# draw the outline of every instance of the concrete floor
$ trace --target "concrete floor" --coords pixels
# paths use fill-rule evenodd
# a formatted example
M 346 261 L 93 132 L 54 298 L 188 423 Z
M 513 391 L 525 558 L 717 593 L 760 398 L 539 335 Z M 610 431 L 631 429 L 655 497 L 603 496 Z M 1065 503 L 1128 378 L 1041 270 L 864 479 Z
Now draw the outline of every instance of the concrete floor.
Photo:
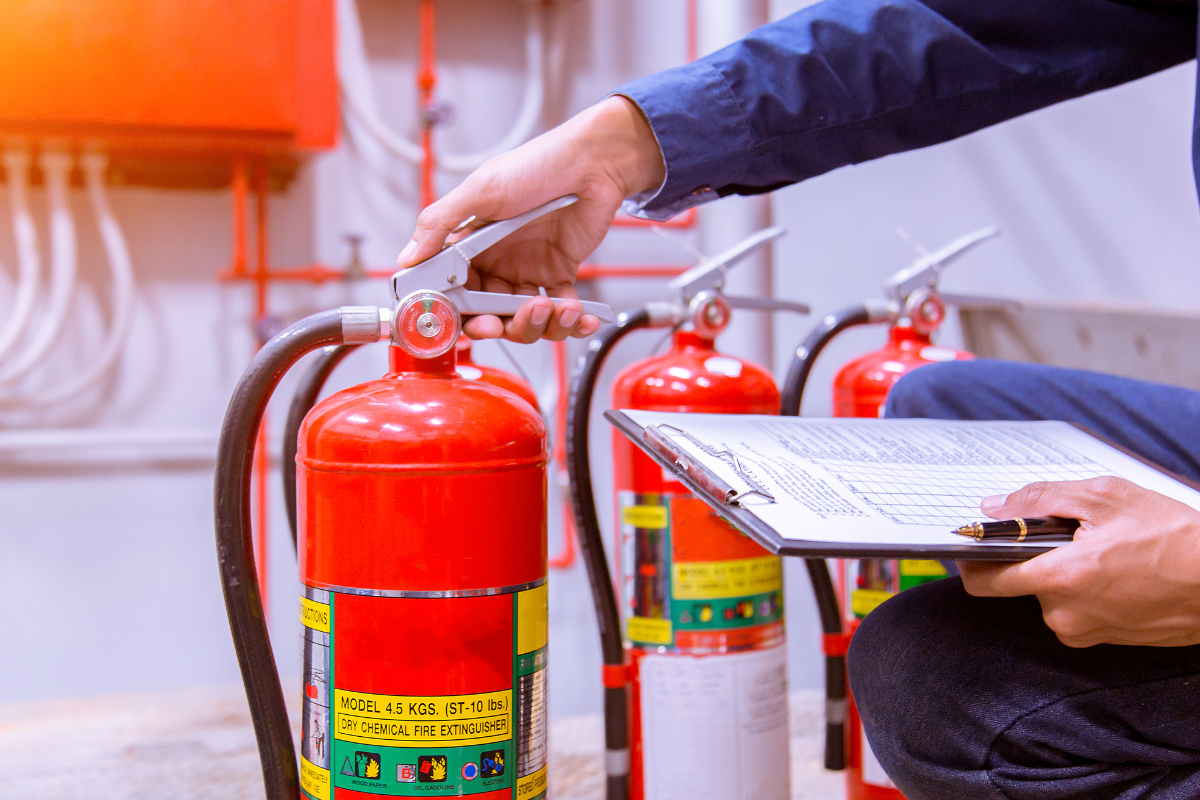
M 0 706 L 0 797 L 27 800 L 158 800 L 227 800 L 262 797 L 262 782 L 252 728 L 241 686 L 229 686 Z M 557 719 L 550 727 L 550 797 L 563 800 L 602 800 L 604 780 L 601 756 L 602 726 L 598 714 Z M 792 745 L 792 800 L 843 800 L 843 777 L 822 768 L 823 697 L 817 692 L 794 692 L 790 698 Z

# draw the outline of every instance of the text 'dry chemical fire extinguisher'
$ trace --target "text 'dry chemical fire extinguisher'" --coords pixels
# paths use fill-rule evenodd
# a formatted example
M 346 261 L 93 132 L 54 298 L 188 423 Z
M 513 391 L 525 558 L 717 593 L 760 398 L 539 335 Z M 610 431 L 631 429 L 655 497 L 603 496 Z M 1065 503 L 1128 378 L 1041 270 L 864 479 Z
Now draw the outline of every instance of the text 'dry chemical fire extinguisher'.
M 599 610 L 606 636 L 604 684 L 610 704 L 624 703 L 628 681 L 629 751 L 608 751 L 610 781 L 629 773 L 629 794 L 635 800 L 707 797 L 782 799 L 789 796 L 786 670 L 781 559 L 727 524 L 623 436 L 614 435 L 619 612 L 610 606 Z M 631 365 L 614 379 L 613 408 L 706 413 L 778 414 L 780 396 L 770 373 L 758 365 L 717 352 L 713 340 L 729 324 L 732 307 L 807 312 L 807 306 L 791 302 L 727 297 L 722 291 L 725 274 L 737 262 L 784 231 L 776 227 L 762 231 L 717 258 L 704 261 L 669 284 L 674 298 L 625 315 L 591 342 L 573 386 L 569 416 L 569 468 L 582 549 L 589 565 L 600 562 L 608 573 L 591 490 L 587 437 L 591 398 L 604 359 L 619 339 L 639 327 L 674 327 L 670 352 Z
M 993 306 L 1008 302 L 939 293 L 938 280 L 942 269 L 972 246 L 998 233 L 996 228 L 986 228 L 964 236 L 934 254 L 923 252 L 910 266 L 892 276 L 885 285 L 885 298 L 828 315 L 797 350 L 784 385 L 782 414 L 798 415 L 806 382 L 821 351 L 839 332 L 865 324 L 888 324 L 888 340 L 883 348 L 850 361 L 835 376 L 833 387 L 833 412 L 838 417 L 879 417 L 882 413 L 889 390 L 905 374 L 930 363 L 974 358 L 970 353 L 934 344 L 932 337 L 945 318 L 946 304 Z M 840 584 L 849 595 L 839 599 L 831 581 L 814 582 L 825 633 L 823 645 L 827 658 L 840 657 L 842 666 L 854 629 L 863 617 L 897 591 L 946 576 L 946 571 L 938 561 L 864 559 L 840 564 Z M 904 800 L 877 762 L 866 740 L 852 696 L 847 692 L 847 705 L 826 711 L 846 720 L 847 800 Z M 843 599 L 850 613 L 844 634 L 840 609 Z
M 527 298 L 464 290 L 471 258 L 526 222 L 575 201 L 571 196 L 479 230 L 425 262 L 393 276 L 394 308 L 348 307 L 311 316 L 288 327 L 262 348 L 240 380 L 223 421 L 216 472 L 216 533 L 224 597 L 257 738 L 267 794 L 271 800 L 341 800 L 374 796 L 474 795 L 483 798 L 544 798 L 546 791 L 547 662 L 546 443 L 543 421 L 525 400 L 483 381 L 464 379 L 454 369 L 462 316 L 483 313 L 512 315 Z M 303 630 L 302 743 L 297 760 L 257 587 L 250 528 L 250 475 L 257 430 L 279 378 L 304 354 L 318 348 L 356 345 L 388 340 L 390 372 L 382 378 L 335 394 L 313 407 L 300 426 L 296 460 L 298 552 Z M 587 302 L 585 311 L 611 320 L 611 308 Z

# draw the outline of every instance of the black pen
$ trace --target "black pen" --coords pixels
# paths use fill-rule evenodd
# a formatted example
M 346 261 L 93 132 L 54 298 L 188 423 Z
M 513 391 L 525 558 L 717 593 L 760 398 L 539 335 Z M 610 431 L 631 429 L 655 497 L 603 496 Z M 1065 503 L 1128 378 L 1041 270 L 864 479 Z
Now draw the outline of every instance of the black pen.
M 977 541 L 988 540 L 1009 540 L 1020 542 L 1028 537 L 1047 538 L 1052 537 L 1071 538 L 1080 525 L 1079 520 L 1057 517 L 1042 517 L 1038 518 L 1019 518 L 990 522 L 977 522 L 954 529 L 955 533 L 973 538 Z

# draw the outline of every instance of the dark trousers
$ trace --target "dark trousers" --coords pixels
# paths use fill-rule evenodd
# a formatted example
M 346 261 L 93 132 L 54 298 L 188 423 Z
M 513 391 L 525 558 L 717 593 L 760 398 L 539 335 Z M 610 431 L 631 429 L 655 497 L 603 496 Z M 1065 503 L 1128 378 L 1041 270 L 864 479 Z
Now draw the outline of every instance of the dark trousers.
M 977 598 L 967 595 L 957 577 L 905 591 L 870 614 L 855 634 L 848 660 L 851 685 L 873 751 L 891 778 L 910 800 L 1100 798 L 1200 799 L 1200 646 L 1167 648 L 1102 645 L 1076 650 L 1061 644 L 1043 622 L 1037 598 Z M 1183 476 L 1200 480 L 1200 392 L 1070 370 L 982 360 L 925 366 L 899 381 L 889 397 L 887 416 L 953 419 L 1056 419 L 1075 422 Z

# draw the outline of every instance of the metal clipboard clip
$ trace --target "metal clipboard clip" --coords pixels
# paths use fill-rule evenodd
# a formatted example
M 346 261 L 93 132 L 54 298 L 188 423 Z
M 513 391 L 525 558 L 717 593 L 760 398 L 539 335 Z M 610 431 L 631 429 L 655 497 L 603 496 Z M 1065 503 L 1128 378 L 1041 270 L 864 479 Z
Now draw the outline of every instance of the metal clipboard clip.
M 717 450 L 700 441 L 687 432 L 667 424 L 645 426 L 642 435 L 647 445 L 663 456 L 669 459 L 711 497 L 724 505 L 739 505 L 741 500 L 755 494 L 774 504 L 776 498 L 747 472 L 736 454 L 728 450 Z M 745 482 L 750 489 L 739 491 L 707 469 L 672 441 L 663 430 L 670 430 L 686 439 L 707 455 L 721 459 L 733 469 L 738 478 Z

